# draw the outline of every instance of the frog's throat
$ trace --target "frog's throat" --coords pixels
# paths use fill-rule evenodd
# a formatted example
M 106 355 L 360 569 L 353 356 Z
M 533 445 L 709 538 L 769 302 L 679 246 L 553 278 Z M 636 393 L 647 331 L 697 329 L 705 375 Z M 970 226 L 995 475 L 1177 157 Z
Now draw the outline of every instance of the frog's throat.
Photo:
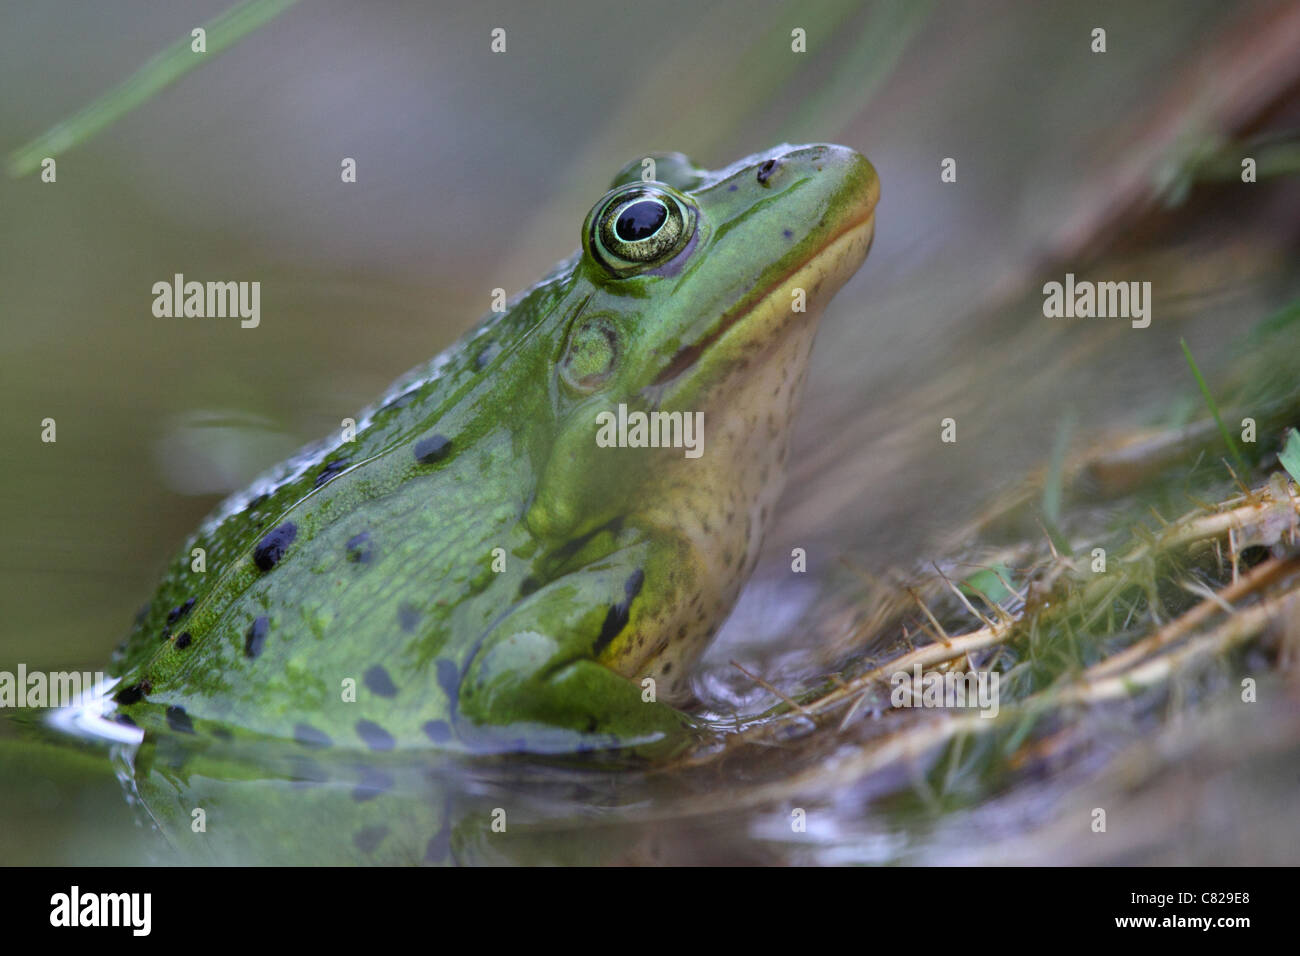
M 655 677 L 661 700 L 682 705 L 690 699 L 687 675 L 715 632 L 725 620 L 758 561 L 764 537 L 777 512 L 789 446 L 789 434 L 799 406 L 808 357 L 824 305 L 862 263 L 872 240 L 873 220 L 868 217 L 845 230 L 816 255 L 774 286 L 748 314 L 735 347 L 721 338 L 699 364 L 720 360 L 725 371 L 709 397 L 708 440 L 702 458 L 666 457 L 656 468 L 657 489 L 645 488 L 634 518 L 639 525 L 660 528 L 688 544 L 693 587 L 659 603 L 650 619 L 619 636 L 601 657 L 602 663 L 631 680 Z M 807 313 L 791 313 L 791 290 L 802 287 L 808 294 Z M 756 336 L 754 322 L 764 325 Z

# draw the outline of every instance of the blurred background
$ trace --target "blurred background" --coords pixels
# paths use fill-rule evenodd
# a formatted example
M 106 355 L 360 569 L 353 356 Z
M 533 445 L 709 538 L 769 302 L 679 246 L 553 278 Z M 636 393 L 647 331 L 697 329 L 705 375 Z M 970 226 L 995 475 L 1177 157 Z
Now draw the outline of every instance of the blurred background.
M 653 150 L 679 150 L 712 168 L 781 142 L 838 141 L 866 154 L 883 183 L 874 250 L 825 315 L 810 372 L 784 505 L 763 565 L 702 671 L 701 694 L 733 681 L 732 657 L 780 672 L 782 656 L 814 639 L 817 598 L 849 561 L 865 570 L 924 565 L 940 542 L 1009 483 L 1047 460 L 1065 424 L 1078 442 L 1171 417 L 1195 389 L 1177 340 L 1184 337 L 1212 381 L 1237 338 L 1300 294 L 1300 193 L 1294 173 L 1300 5 L 1262 2 L 898 3 L 823 2 L 357 3 L 303 0 L 58 157 L 56 184 L 34 172 L 0 178 L 0 668 L 99 669 L 180 541 L 223 496 L 376 398 L 394 377 L 442 349 L 488 310 L 492 288 L 520 291 L 578 246 L 581 220 L 619 167 Z M 152 57 L 231 6 L 221 1 L 83 3 L 0 4 L 0 156 L 14 152 L 139 70 Z M 95 774 L 88 769 L 0 783 L 0 860 L 101 862 L 107 829 L 132 825 L 110 773 Z M 1121 321 L 1044 319 L 1041 285 L 1065 274 L 1154 283 L 1153 324 L 1140 331 Z M 235 320 L 154 318 L 151 285 L 173 276 L 261 281 L 261 326 L 245 331 Z M 955 849 L 951 839 L 912 858 L 980 860 L 992 844 L 980 836 Z M 785 573 L 791 546 L 808 549 L 810 574 L 794 585 Z M 1239 156 L 1260 156 L 1260 183 L 1240 183 Z M 959 445 L 937 444 L 938 421 L 958 419 Z M 357 159 L 357 183 L 340 182 L 342 158 Z M 940 160 L 957 159 L 957 182 L 940 182 Z M 58 443 L 40 442 L 45 417 L 57 419 Z M 506 29 L 507 52 L 490 52 L 490 31 Z M 791 52 L 792 29 L 806 30 L 807 53 Z M 1092 52 L 1094 27 L 1106 29 L 1106 53 Z

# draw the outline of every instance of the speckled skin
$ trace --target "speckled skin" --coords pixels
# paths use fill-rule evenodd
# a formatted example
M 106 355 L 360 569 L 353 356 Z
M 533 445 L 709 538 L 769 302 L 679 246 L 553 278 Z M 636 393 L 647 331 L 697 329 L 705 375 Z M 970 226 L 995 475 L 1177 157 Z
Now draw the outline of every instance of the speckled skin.
M 780 147 L 709 174 L 680 157 L 664 158 L 662 174 L 697 215 L 686 246 L 633 276 L 614 276 L 593 255 L 589 214 L 582 251 L 442 355 L 399 381 L 381 403 L 358 418 L 355 442 L 331 439 L 303 453 L 228 502 L 188 541 L 116 661 L 118 713 L 143 727 L 262 735 L 335 748 L 563 751 L 601 747 L 652 747 L 679 741 L 692 722 L 671 705 L 688 700 L 687 670 L 726 616 L 751 570 L 777 498 L 787 443 L 820 308 L 860 264 L 871 240 L 878 187 L 870 164 L 842 146 Z M 621 403 L 633 409 L 704 412 L 704 454 L 688 459 L 680 448 L 598 448 L 596 415 Z M 578 388 L 562 373 L 577 329 L 597 319 L 611 332 L 613 362 L 598 386 Z M 206 549 L 206 573 L 191 571 L 191 550 Z M 795 287 L 807 292 L 807 312 L 790 310 Z M 654 677 L 657 700 L 646 700 L 645 677 Z M 348 679 L 356 683 L 355 701 L 343 700 Z M 493 570 L 497 548 L 504 551 L 504 570 Z

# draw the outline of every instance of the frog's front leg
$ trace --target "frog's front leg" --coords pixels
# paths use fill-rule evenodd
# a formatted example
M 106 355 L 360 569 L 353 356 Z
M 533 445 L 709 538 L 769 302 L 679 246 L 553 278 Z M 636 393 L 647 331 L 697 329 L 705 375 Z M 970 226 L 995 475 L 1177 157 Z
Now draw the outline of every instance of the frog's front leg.
M 658 755 L 675 750 L 688 742 L 694 723 L 688 716 L 654 698 L 652 683 L 617 673 L 597 660 L 615 640 L 624 640 L 660 619 L 658 602 L 666 599 L 661 571 L 672 558 L 663 548 L 641 543 L 612 552 L 563 574 L 541 587 L 496 622 L 477 646 L 461 677 L 457 707 L 458 733 L 471 747 L 521 749 L 537 752 L 571 752 L 577 750 L 616 748 Z

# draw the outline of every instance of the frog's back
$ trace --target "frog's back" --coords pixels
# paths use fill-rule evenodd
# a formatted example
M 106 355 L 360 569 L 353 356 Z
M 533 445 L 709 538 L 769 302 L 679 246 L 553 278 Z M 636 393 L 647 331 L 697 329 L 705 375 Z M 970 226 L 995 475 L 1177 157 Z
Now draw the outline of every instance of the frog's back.
M 529 464 L 507 422 L 493 412 L 506 393 L 519 402 L 516 379 L 529 373 L 513 345 L 549 313 L 564 292 L 561 275 L 538 285 L 506 312 L 493 317 L 443 354 L 400 379 L 379 403 L 357 416 L 354 441 L 339 437 L 310 447 L 225 502 L 185 545 L 113 663 L 123 679 L 116 698 L 125 715 L 188 727 L 207 721 L 273 736 L 383 749 L 411 740 L 446 743 L 456 684 L 472 640 L 521 588 L 521 562 L 498 560 L 513 545 L 529 486 Z

